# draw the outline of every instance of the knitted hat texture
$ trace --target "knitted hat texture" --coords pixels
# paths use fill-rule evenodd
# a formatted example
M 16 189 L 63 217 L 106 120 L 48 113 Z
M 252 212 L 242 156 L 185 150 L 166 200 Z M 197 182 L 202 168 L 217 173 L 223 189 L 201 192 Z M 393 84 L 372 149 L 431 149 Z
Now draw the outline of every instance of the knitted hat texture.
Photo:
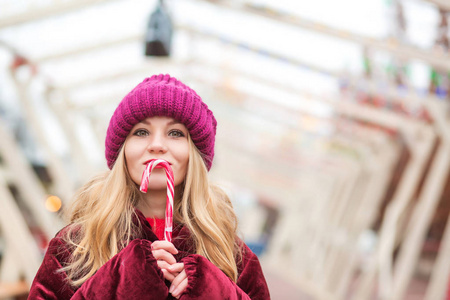
M 206 166 L 209 171 L 211 167 L 214 156 L 214 149 L 216 129 L 217 123 L 212 112 L 196 92 L 175 78 L 168 75 L 161 74 L 147 78 L 139 84 L 129 93 L 125 96 L 116 109 L 110 121 L 106 136 L 105 145 L 105 154 L 108 166 L 111 169 L 125 140 L 133 127 L 138 123 L 149 117 L 158 116 L 165 116 L 173 118 L 185 125 L 188 130 L 192 140 L 195 145 L 202 154 Z

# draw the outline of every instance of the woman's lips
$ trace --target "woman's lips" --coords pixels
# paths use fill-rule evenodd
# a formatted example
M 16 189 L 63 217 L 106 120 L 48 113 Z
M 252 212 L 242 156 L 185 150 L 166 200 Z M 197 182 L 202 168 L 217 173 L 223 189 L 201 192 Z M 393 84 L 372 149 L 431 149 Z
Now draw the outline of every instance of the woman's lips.
M 147 161 L 143 164 L 146 165 L 153 160 L 154 160 L 156 159 L 152 159 Z M 160 165 L 156 165 L 158 166 L 155 166 L 155 168 L 164 168 Z M 171 165 L 173 164 L 167 161 L 169 165 Z

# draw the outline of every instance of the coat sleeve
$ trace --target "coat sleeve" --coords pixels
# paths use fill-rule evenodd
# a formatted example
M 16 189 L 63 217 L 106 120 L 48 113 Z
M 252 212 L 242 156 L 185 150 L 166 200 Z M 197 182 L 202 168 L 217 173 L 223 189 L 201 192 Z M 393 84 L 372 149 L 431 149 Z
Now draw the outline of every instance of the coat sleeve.
M 184 300 L 195 299 L 225 299 L 236 300 L 240 299 L 263 300 L 270 299 L 269 290 L 260 265 L 258 258 L 248 247 L 244 245 L 242 261 L 239 265 L 240 273 L 236 284 L 228 277 L 222 271 L 203 256 L 195 254 L 190 255 L 182 259 L 188 279 L 188 285 L 184 293 L 180 299 Z
M 134 240 L 124 249 L 105 264 L 75 292 L 67 282 L 67 274 L 56 271 L 62 267 L 61 263 L 58 259 L 58 251 L 61 251 L 61 241 L 55 238 L 50 244 L 49 249 L 46 254 L 43 262 L 33 282 L 28 299 L 49 300 L 74 299 L 166 299 L 168 295 L 168 289 L 164 281 L 162 272 L 158 267 L 156 261 L 151 253 L 151 242 L 146 240 Z

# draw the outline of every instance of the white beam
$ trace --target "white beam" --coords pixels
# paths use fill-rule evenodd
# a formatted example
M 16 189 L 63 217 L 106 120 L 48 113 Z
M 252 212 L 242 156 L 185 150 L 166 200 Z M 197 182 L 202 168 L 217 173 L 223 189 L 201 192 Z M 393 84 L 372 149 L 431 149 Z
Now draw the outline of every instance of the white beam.
M 450 2 L 447 0 L 424 0 L 427 2 L 431 3 L 435 5 L 439 8 L 441 8 L 447 11 L 450 11 Z
M 327 74 L 334 77 L 347 79 L 353 87 L 358 87 L 358 84 L 364 84 L 369 93 L 380 93 L 377 83 L 370 80 L 363 80 L 357 76 L 345 75 L 341 72 L 331 71 L 302 60 L 289 58 L 272 52 L 266 49 L 256 49 L 250 46 L 248 50 L 259 54 L 258 50 L 263 50 L 270 58 L 288 61 L 295 65 L 300 65 L 312 71 Z M 105 47 L 111 47 L 133 42 L 143 41 L 144 35 L 137 34 L 132 36 L 122 37 L 115 40 L 100 43 L 79 48 L 65 52 L 57 53 L 50 55 L 37 58 L 32 62 L 39 64 L 52 60 L 64 58 L 68 56 L 77 55 L 101 49 Z M 391 102 L 403 102 L 407 107 L 409 104 L 414 105 L 418 103 L 432 102 L 439 103 L 440 107 L 448 106 L 450 104 L 433 95 L 420 96 L 412 90 L 399 90 L 395 85 L 387 83 L 385 90 L 382 92 Z M 190 26 L 184 25 L 178 25 L 176 30 L 182 30 L 206 38 L 221 40 L 219 35 L 208 32 L 203 32 Z M 158 59 L 151 62 L 152 66 L 156 63 L 179 63 L 179 61 L 172 62 L 173 59 L 162 60 Z M 118 77 L 123 75 L 115 74 L 108 74 L 103 79 L 99 78 L 98 80 L 107 80 Z M 66 85 L 64 89 L 72 88 L 87 84 L 87 82 Z M 237 40 L 230 40 L 225 43 L 238 47 L 242 43 Z M 142 65 L 136 68 L 136 72 L 147 67 Z M 126 72 L 130 73 L 134 72 L 132 68 Z M 292 89 L 288 85 L 283 88 Z M 189 61 L 185 61 L 187 64 Z
M 234 1 L 222 1 L 200 0 L 222 7 L 239 12 L 247 13 L 263 17 L 301 28 L 352 42 L 374 49 L 386 51 L 402 60 L 417 59 L 426 62 L 436 68 L 436 69 L 450 71 L 450 55 L 434 51 L 428 51 L 402 44 L 398 41 L 393 39 L 386 40 L 374 38 L 335 28 L 330 27 L 323 23 L 317 22 L 291 14 L 285 12 L 281 12 L 269 7 Z
M 25 23 L 36 21 L 58 15 L 70 12 L 90 6 L 102 3 L 110 2 L 116 0 L 73 0 L 71 1 L 53 1 L 53 3 L 46 6 L 37 8 L 35 7 L 29 8 L 31 9 L 27 11 L 16 15 L 4 17 L 0 18 L 0 29 L 2 28 L 19 25 Z

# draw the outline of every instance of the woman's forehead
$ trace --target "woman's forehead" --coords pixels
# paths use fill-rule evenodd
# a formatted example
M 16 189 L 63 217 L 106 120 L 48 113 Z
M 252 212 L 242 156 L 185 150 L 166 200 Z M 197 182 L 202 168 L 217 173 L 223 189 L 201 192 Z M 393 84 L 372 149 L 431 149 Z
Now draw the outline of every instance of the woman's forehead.
M 163 116 L 152 116 L 154 117 L 149 117 L 139 122 L 139 123 L 147 125 L 157 124 L 172 125 L 176 124 L 180 124 L 184 126 L 184 124 L 175 119 L 171 117 Z

